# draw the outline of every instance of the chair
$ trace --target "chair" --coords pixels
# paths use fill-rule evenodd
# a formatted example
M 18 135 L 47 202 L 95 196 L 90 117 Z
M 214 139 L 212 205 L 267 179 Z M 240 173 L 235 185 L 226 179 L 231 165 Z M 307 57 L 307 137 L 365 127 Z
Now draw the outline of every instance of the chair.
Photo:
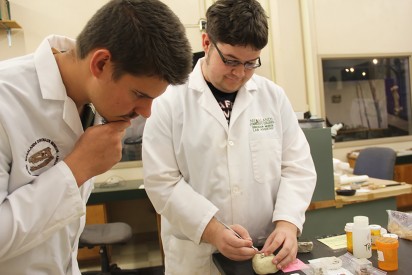
M 394 180 L 394 170 L 396 158 L 396 153 L 393 149 L 385 147 L 370 147 L 364 149 L 360 151 L 355 163 L 353 173 L 356 175 L 367 175 L 374 178 L 389 180 Z
M 128 224 L 120 222 L 113 222 L 115 223 L 97 224 L 90 224 L 86 225 L 80 237 L 79 242 L 79 248 L 87 247 L 92 248 L 96 246 L 100 247 L 99 251 L 101 263 L 101 269 L 102 270 L 98 271 L 85 272 L 81 274 L 87 275 L 98 274 L 137 274 L 129 270 L 122 270 L 115 264 L 110 264 L 110 262 L 107 251 L 107 246 L 110 245 L 125 244 L 131 239 L 132 235 L 132 229 Z

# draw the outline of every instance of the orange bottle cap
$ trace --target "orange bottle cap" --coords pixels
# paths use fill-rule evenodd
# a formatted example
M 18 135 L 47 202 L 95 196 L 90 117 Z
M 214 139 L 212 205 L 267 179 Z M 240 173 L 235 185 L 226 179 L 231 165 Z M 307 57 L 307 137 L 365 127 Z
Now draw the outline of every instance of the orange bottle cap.
M 389 237 L 379 237 L 375 239 L 375 242 L 379 249 L 381 247 L 392 248 L 397 248 L 399 247 L 399 243 L 397 239 Z

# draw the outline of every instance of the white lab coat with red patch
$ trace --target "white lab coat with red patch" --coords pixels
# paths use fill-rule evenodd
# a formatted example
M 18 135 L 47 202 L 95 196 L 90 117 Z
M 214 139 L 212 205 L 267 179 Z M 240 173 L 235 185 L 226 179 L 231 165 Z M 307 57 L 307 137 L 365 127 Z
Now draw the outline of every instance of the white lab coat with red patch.
M 74 41 L 63 37 L 51 36 L 44 40 L 34 54 L 24 56 L 0 62 L 0 273 L 9 275 L 14 274 L 80 274 L 77 262 L 78 239 L 85 225 L 85 205 L 93 186 L 91 181 L 87 182 L 79 189 L 70 169 L 62 160 L 70 152 L 83 131 L 77 108 L 74 103 L 67 95 L 51 47 L 61 50 L 66 50 L 74 47 Z

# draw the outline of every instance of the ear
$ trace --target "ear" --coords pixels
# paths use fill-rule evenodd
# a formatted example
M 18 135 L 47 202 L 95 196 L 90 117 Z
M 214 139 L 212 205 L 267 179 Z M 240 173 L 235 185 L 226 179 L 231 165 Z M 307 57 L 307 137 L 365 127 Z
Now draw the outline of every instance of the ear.
M 109 73 L 111 74 L 110 70 L 110 66 L 108 66 L 109 62 L 110 62 L 111 56 L 110 51 L 106 49 L 99 49 L 92 53 L 92 55 L 90 61 L 90 70 L 94 77 L 100 77 L 104 72 Z
M 212 44 L 210 39 L 207 33 L 202 33 L 202 46 L 205 53 L 207 55 L 211 45 Z

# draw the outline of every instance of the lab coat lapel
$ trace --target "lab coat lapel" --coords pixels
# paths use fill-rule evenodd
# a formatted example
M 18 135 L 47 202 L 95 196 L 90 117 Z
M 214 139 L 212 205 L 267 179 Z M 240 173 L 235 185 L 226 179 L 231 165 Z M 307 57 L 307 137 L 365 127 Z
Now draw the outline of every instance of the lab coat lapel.
M 228 124 L 226 119 L 216 99 L 213 94 L 208 87 L 207 87 L 202 94 L 202 95 L 199 100 L 199 102 L 200 106 L 204 109 L 220 123 L 225 130 L 228 130 Z
M 253 99 L 253 93 L 256 92 L 256 86 L 254 82 L 250 80 L 243 86 L 242 86 L 237 95 L 233 107 L 230 120 L 230 124 L 233 125 L 240 116 L 247 108 L 251 103 Z
M 198 61 L 193 71 L 189 77 L 189 89 L 196 93 L 198 93 L 199 97 L 197 101 L 201 108 L 202 108 L 206 111 L 218 121 L 227 132 L 228 128 L 228 125 L 223 113 L 218 103 L 213 94 L 209 88 L 203 76 L 201 68 L 201 63 L 204 62 L 204 58 L 198 59 Z
M 66 100 L 64 101 L 63 118 L 63 119 L 76 135 L 79 136 L 84 132 L 81 123 L 80 117 L 77 109 L 75 104 L 70 97 L 66 97 Z
M 83 131 L 78 111 L 73 100 L 67 96 L 67 92 L 61 77 L 59 69 L 51 49 L 52 44 L 56 43 L 57 37 L 52 36 L 42 42 L 34 54 L 34 60 L 43 99 L 48 100 L 58 100 L 62 102 L 63 106 L 63 111 L 62 118 L 77 136 L 81 135 Z

